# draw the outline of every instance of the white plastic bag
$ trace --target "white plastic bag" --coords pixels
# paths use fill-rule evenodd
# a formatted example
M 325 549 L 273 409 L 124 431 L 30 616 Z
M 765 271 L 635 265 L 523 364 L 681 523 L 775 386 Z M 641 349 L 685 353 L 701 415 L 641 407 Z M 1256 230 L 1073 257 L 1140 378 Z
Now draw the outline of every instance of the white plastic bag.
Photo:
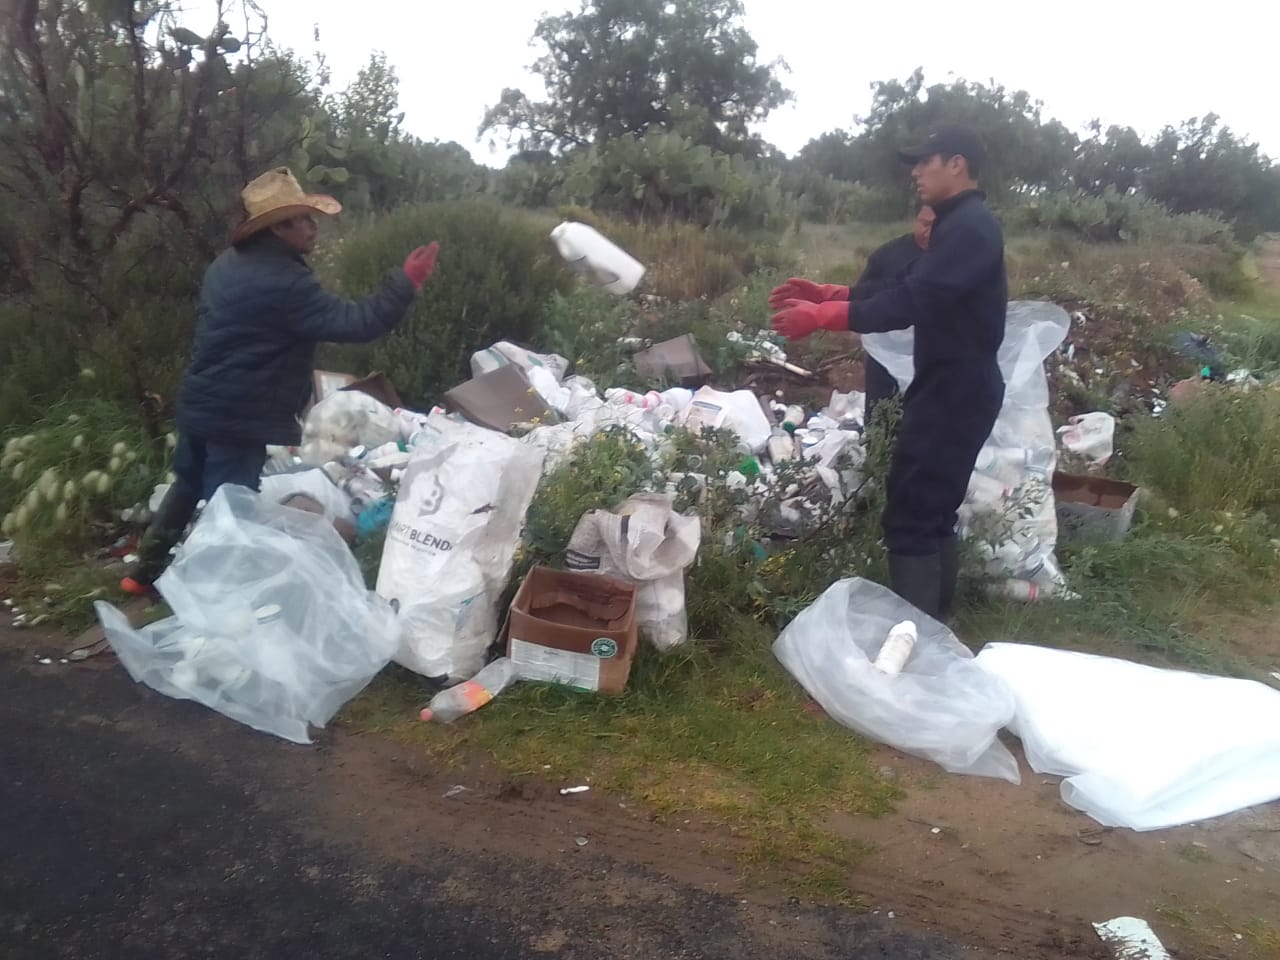
M 749 390 L 722 392 L 710 387 L 702 387 L 692 396 L 692 402 L 679 413 L 677 422 L 694 432 L 707 428 L 721 428 L 733 431 L 752 453 L 758 454 L 766 448 L 771 432 L 771 426 L 760 405 L 758 398 Z
M 487 349 L 474 353 L 471 358 L 471 368 L 473 378 L 495 370 L 509 364 L 514 364 L 527 374 L 536 369 L 543 369 L 550 373 L 557 384 L 563 380 L 569 368 L 569 361 L 564 357 L 554 354 L 537 354 L 506 341 L 499 341 Z
M 402 439 L 403 421 L 393 410 L 372 397 L 359 391 L 340 390 L 316 404 L 308 413 L 303 427 L 302 442 L 299 453 L 302 462 L 310 466 L 319 466 L 340 458 L 352 447 L 359 445 L 371 448 Z
M 175 561 L 157 585 L 175 613 L 172 618 L 135 630 L 118 610 L 100 601 L 95 608 L 109 641 L 132 677 L 171 697 L 194 700 L 249 726 L 300 743 L 309 743 L 308 725 L 323 726 L 387 664 L 399 643 L 398 622 L 389 605 L 366 588 L 358 564 L 337 532 L 323 517 L 277 504 L 242 487 L 225 485 L 216 492 Z
M 1031 767 L 1038 772 L 1067 777 L 1060 787 L 1064 801 L 1104 824 L 1145 831 L 1195 822 L 1280 798 L 1280 692 L 1259 683 L 1150 667 L 1118 659 L 1022 644 L 992 643 L 977 656 L 979 666 L 1008 685 L 1016 700 L 1016 712 L 1009 729 L 1021 738 Z
M 640 585 L 636 595 L 636 617 L 641 636 L 662 650 L 674 648 L 689 639 L 685 598 L 684 572 L 694 561 L 700 544 L 701 526 L 698 516 L 684 517 L 673 510 L 674 495 L 650 493 L 633 495 L 614 513 L 600 509 L 588 512 L 579 520 L 566 550 L 565 565 L 567 569 L 611 576 Z
M 1063 447 L 1069 452 L 1083 456 L 1096 465 L 1106 464 L 1113 452 L 1116 421 L 1113 415 L 1103 412 L 1093 412 L 1070 418 L 1067 425 L 1058 430 Z
M 1013 718 L 1014 699 L 1003 683 L 977 666 L 971 653 L 941 624 L 917 610 L 888 589 L 859 577 L 836 582 L 787 626 L 772 648 L 779 661 L 817 702 L 841 724 L 902 751 L 934 761 L 950 772 L 993 777 L 1019 783 L 1020 777 L 1016 760 L 997 738 L 997 732 Z M 906 619 L 916 622 L 918 639 L 902 671 L 894 677 L 882 673 L 872 665 L 891 630 Z
M 1051 481 L 1056 465 L 1056 439 L 1049 413 L 1049 391 L 1043 361 L 1063 342 L 1070 326 L 1070 315 L 1056 304 L 1038 301 L 1013 301 L 1008 304 L 1006 331 L 998 362 L 1006 384 L 1004 403 L 989 440 L 980 453 L 960 515 L 960 534 L 977 541 L 992 577 L 1027 581 L 1042 595 L 1066 595 L 1068 591 L 1055 555 L 1058 524 Z M 866 351 L 894 376 L 904 394 L 914 375 L 914 330 L 865 335 L 862 339 Z
M 418 437 L 403 478 L 388 531 L 377 584 L 378 593 L 396 605 L 404 628 L 402 645 L 394 658 L 398 663 L 425 676 L 457 682 L 471 677 L 481 668 L 498 629 L 497 603 L 509 576 L 524 519 L 541 475 L 543 451 L 535 446 L 464 421 L 434 414 Z

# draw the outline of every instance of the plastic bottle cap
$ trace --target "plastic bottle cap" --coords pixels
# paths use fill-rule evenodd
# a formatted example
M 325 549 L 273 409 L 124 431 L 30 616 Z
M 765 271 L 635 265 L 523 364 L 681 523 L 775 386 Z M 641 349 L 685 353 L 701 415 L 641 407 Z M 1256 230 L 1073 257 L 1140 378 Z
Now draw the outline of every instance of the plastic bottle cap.
M 420 713 L 420 719 L 425 722 L 430 722 L 433 717 L 433 711 L 428 707 L 424 707 Z

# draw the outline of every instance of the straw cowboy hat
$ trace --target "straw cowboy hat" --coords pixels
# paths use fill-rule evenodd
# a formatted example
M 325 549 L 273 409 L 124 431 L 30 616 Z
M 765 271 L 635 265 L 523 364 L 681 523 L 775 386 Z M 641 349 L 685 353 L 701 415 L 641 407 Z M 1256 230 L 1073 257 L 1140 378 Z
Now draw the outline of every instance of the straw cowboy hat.
M 303 214 L 318 212 L 327 215 L 335 215 L 341 212 L 342 205 L 331 196 L 306 194 L 287 167 L 280 167 L 267 172 L 249 183 L 240 193 L 247 218 L 232 232 L 231 243 L 238 244 L 261 230 Z

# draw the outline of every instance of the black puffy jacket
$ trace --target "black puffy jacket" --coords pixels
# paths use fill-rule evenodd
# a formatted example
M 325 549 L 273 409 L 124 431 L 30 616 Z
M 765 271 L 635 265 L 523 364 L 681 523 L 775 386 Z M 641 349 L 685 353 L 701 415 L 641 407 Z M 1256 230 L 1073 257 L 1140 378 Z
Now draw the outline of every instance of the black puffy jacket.
M 197 324 L 192 352 L 179 395 L 177 419 L 179 430 L 212 442 L 293 445 L 300 441 L 299 415 L 311 396 L 316 345 L 321 342 L 372 342 L 390 331 L 401 321 L 414 297 L 414 287 L 401 270 L 391 271 L 377 292 L 355 303 L 326 292 L 305 260 L 275 236 L 267 232 L 221 254 L 205 273 L 199 299 Z

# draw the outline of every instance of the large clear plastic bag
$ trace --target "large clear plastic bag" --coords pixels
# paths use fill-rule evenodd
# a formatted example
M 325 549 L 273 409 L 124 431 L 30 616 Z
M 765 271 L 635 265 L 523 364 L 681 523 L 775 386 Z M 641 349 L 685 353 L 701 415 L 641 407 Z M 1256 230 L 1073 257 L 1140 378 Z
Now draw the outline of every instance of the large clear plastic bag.
M 992 643 L 981 650 L 976 663 L 1008 686 L 1016 700 L 1016 712 L 1009 729 L 1021 738 L 1029 764 L 1036 772 L 1066 777 L 1060 787 L 1063 800 L 1103 824 L 1145 831 L 1200 821 L 1280 798 L 1280 692 L 1258 682 L 1151 667 L 1108 657 L 1013 643 Z
M 384 548 L 377 584 L 378 593 L 395 604 L 403 624 L 403 641 L 395 657 L 398 663 L 429 678 L 457 683 L 474 675 L 483 665 L 498 628 L 497 604 L 508 580 L 526 514 L 541 476 L 544 451 L 500 433 L 442 415 L 432 415 L 419 435 L 399 489 Z
M 996 735 L 1014 716 L 1014 698 L 1001 681 L 976 665 L 972 654 L 946 627 L 917 610 L 888 589 L 859 577 L 836 582 L 788 625 L 774 644 L 774 655 L 816 701 L 840 724 L 902 751 L 934 761 L 950 772 L 991 777 L 1021 782 L 1016 760 Z M 883 674 L 873 663 L 892 627 L 905 620 L 915 621 L 919 637 L 902 671 L 896 675 Z
M 323 517 L 278 504 L 247 489 L 227 485 L 214 495 L 174 563 L 157 584 L 175 616 L 136 630 L 118 610 L 102 602 L 95 607 L 111 645 L 132 677 L 169 696 L 194 700 L 247 725 L 298 743 L 309 743 L 308 725 L 323 726 L 389 662 L 399 642 L 399 623 L 390 605 L 366 588 L 359 566 L 335 529 Z
M 992 576 L 1028 581 L 1047 594 L 1067 595 L 1066 583 L 1056 559 L 1057 520 L 1052 480 L 1057 460 L 1057 441 L 1049 411 L 1049 390 L 1043 362 L 1060 346 L 1070 329 L 1070 315 L 1055 303 L 1036 301 L 1013 301 L 1008 304 L 1006 331 L 998 360 L 1006 385 L 1004 404 L 990 437 L 978 457 L 960 517 L 960 534 L 976 542 Z M 904 392 L 914 377 L 913 329 L 863 336 L 863 344 L 868 353 L 885 367 Z

